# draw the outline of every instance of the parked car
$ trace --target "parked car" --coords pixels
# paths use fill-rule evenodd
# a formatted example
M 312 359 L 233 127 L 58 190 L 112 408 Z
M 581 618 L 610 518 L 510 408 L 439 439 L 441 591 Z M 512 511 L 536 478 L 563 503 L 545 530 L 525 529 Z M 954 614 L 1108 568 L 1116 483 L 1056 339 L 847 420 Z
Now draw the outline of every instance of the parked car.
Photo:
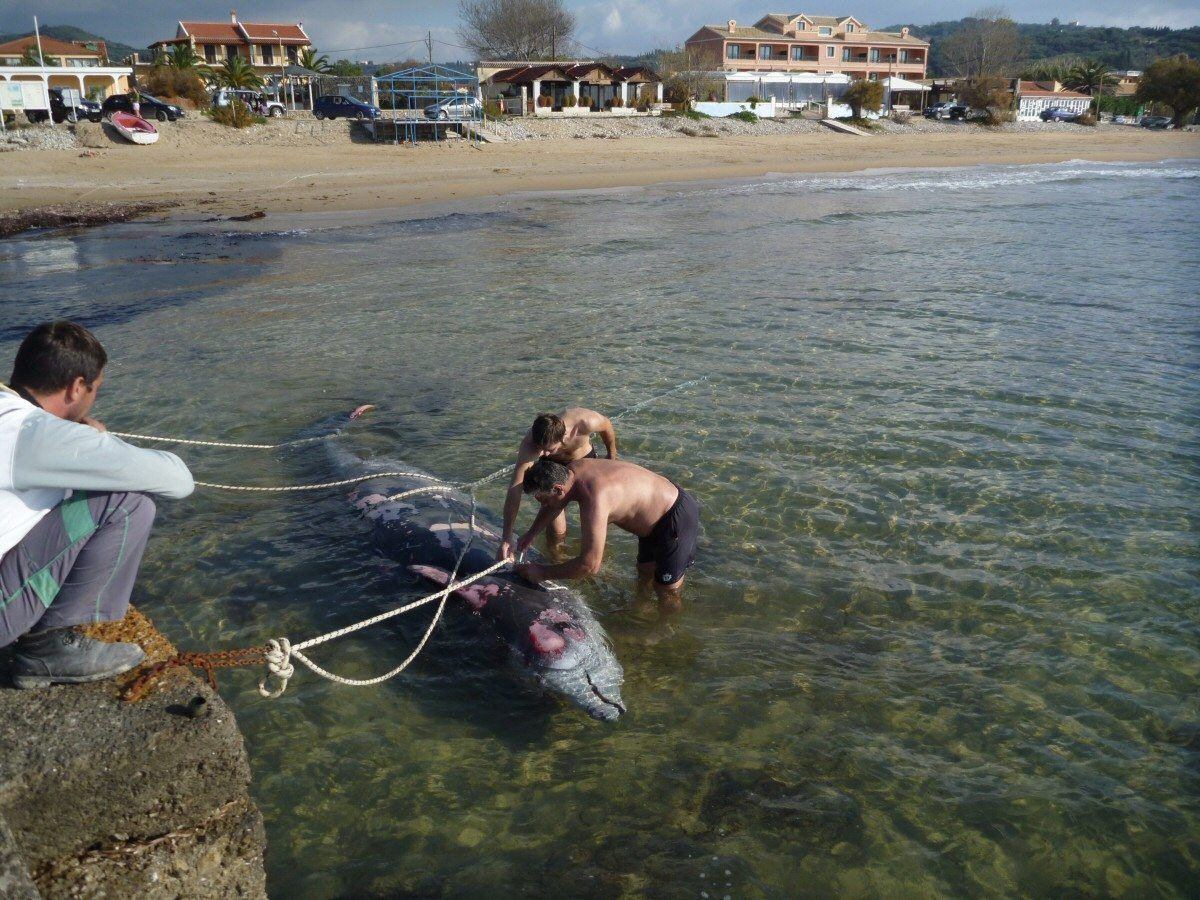
M 213 105 L 217 107 L 226 107 L 234 100 L 240 100 L 255 111 L 271 117 L 282 117 L 286 112 L 286 107 L 278 101 L 252 90 L 244 89 L 221 88 L 213 94 Z
M 965 118 L 969 111 L 969 107 L 964 104 L 953 102 L 944 102 L 930 105 L 922 112 L 926 118 L 960 120 Z
M 80 119 L 90 117 L 90 107 L 100 108 L 94 101 L 81 100 L 77 102 L 72 102 L 74 95 L 66 93 L 63 88 L 49 88 L 50 110 L 26 110 L 26 116 L 30 122 L 43 122 L 52 117 L 54 123 L 69 122 L 75 122 Z
M 464 95 L 445 99 L 424 108 L 425 117 L 432 120 L 443 120 L 473 118 L 479 115 L 482 110 L 482 105 L 477 97 L 473 95 Z
M 324 95 L 315 99 L 313 107 L 313 114 L 318 119 L 354 118 L 358 120 L 378 118 L 382 113 L 381 109 L 364 102 L 355 98 L 337 95 Z
M 185 116 L 185 112 L 181 107 L 167 103 L 149 94 L 140 93 L 139 104 L 139 113 L 144 119 L 154 118 L 161 122 L 166 121 L 174 121 Z M 102 117 L 118 111 L 133 113 L 133 103 L 130 94 L 114 94 L 103 101 L 99 114 L 88 116 L 93 121 L 100 121 Z
M 1041 121 L 1046 122 L 1052 121 L 1069 122 L 1074 121 L 1080 117 L 1082 113 L 1062 107 L 1051 107 L 1042 111 L 1039 115 Z
M 1150 115 L 1142 117 L 1139 123 L 1140 127 L 1151 129 L 1168 129 L 1171 125 L 1173 119 L 1169 116 L 1164 116 Z

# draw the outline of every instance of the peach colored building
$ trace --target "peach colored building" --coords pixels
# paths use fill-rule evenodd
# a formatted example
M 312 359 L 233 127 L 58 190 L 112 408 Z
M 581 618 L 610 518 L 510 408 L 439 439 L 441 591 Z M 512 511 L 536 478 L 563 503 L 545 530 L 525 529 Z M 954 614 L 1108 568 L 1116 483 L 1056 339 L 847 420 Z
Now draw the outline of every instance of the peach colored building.
M 925 78 L 930 43 L 912 36 L 905 27 L 899 33 L 871 31 L 866 24 L 854 17 L 817 16 L 800 14 L 768 14 L 753 25 L 740 25 L 732 18 L 724 25 L 705 25 L 686 41 L 686 47 L 711 60 L 713 68 L 729 71 L 808 73 L 822 75 L 846 75 L 854 79 L 882 80 L 892 76 L 913 81 Z
M 157 41 L 150 45 L 152 55 L 160 51 L 169 52 L 173 46 L 190 45 L 207 66 L 218 66 L 228 58 L 239 57 L 259 70 L 259 74 L 272 74 L 287 65 L 297 65 L 301 51 L 311 48 L 311 42 L 300 23 L 252 23 L 239 20 L 235 11 L 231 11 L 229 22 L 178 21 L 175 37 Z

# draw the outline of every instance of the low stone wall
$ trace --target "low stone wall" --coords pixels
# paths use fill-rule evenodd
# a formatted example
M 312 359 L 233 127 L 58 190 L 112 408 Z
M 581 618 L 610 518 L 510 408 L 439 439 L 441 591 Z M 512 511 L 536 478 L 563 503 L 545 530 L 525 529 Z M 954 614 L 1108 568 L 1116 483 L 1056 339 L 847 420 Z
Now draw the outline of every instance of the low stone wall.
M 131 704 L 119 700 L 120 683 L 55 687 L 41 691 L 16 691 L 0 685 L 0 897 L 229 897 L 266 898 L 262 816 L 249 795 L 250 772 L 243 741 L 232 713 L 205 682 L 182 670 L 173 670 L 147 699 Z M 124 623 L 100 627 L 108 640 L 136 633 L 152 661 L 166 658 L 175 650 L 134 610 Z M 186 705 L 199 695 L 210 711 L 197 719 L 186 716 Z

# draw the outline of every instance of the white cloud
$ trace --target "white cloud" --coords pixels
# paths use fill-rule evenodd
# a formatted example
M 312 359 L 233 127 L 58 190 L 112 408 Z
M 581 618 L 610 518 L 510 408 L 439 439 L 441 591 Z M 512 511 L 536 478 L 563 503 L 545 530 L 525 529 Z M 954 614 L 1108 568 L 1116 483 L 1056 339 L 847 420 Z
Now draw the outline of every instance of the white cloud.
M 608 34 L 613 34 L 621 30 L 622 22 L 621 12 L 614 6 L 605 20 L 604 27 L 604 31 Z

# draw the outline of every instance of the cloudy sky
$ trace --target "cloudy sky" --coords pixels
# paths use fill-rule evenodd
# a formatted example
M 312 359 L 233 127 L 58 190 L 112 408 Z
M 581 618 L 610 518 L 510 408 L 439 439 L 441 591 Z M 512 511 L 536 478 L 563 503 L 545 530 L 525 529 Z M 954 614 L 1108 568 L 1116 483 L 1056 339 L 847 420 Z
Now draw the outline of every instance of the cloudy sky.
M 144 46 L 154 40 L 174 35 L 177 19 L 220 20 L 228 16 L 232 4 L 246 21 L 301 21 L 321 51 L 357 59 L 387 60 L 425 54 L 422 45 L 397 46 L 432 33 L 437 60 L 456 59 L 466 54 L 457 45 L 458 0 L 357 0 L 351 3 L 322 0 L 147 0 L 0 0 L 0 33 L 30 30 L 35 13 L 44 24 L 71 24 L 134 46 Z M 701 25 L 734 19 L 750 23 L 770 11 L 792 11 L 794 7 L 771 0 L 564 0 L 579 18 L 577 53 L 632 53 L 679 44 Z M 1200 24 L 1200 3 L 1183 0 L 1012 0 L 1003 4 L 1014 18 L 1023 22 L 1047 22 L 1052 16 L 1089 25 L 1190 27 Z M 795 7 L 814 14 L 838 14 L 846 10 L 875 27 L 894 23 L 899 18 L 915 23 L 959 18 L 991 2 L 956 3 L 951 0 L 909 0 L 899 4 L 873 0 L 855 0 L 830 6 Z

